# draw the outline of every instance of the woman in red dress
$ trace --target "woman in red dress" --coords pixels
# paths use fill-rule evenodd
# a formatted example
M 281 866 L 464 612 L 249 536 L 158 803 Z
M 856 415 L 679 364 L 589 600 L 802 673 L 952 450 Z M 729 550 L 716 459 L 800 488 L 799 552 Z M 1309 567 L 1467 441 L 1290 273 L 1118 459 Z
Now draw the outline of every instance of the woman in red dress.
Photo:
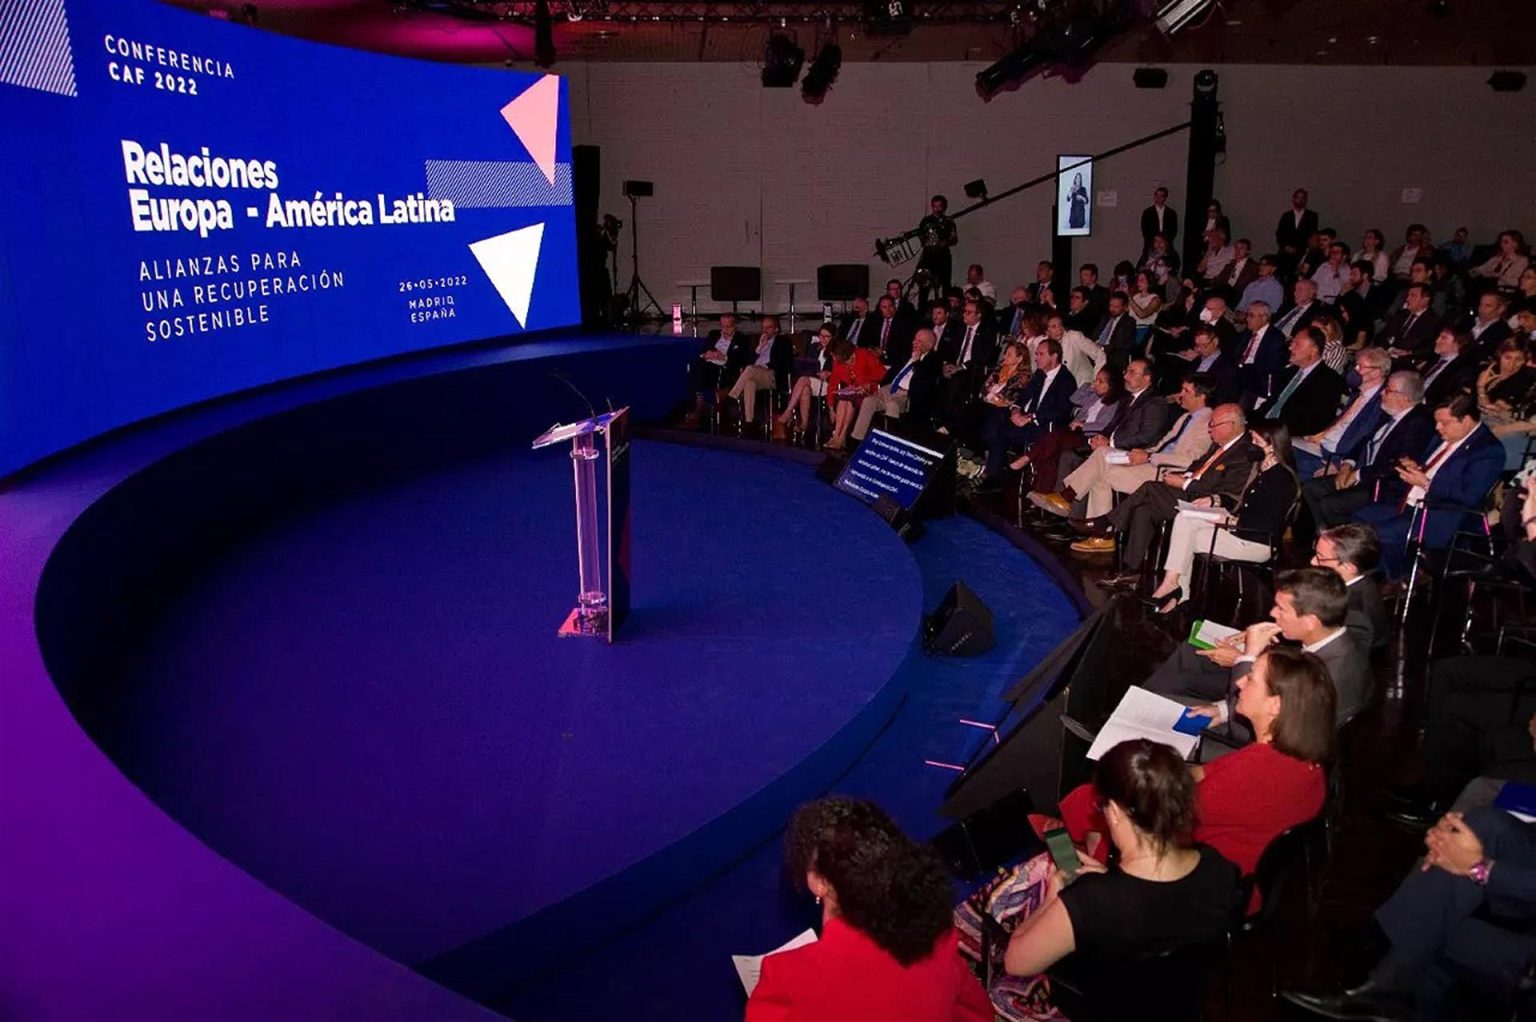
M 834 348 L 834 360 L 827 386 L 826 400 L 833 416 L 833 433 L 825 447 L 830 450 L 840 451 L 845 449 L 847 438 L 862 400 L 877 388 L 886 371 L 875 349 L 855 346 L 843 339 Z
M 991 1022 L 993 1014 L 984 991 L 959 954 L 951 917 L 952 885 L 943 863 L 931 847 L 909 839 L 881 809 L 868 802 L 832 797 L 800 807 L 787 830 L 789 875 L 801 880 L 823 907 L 822 932 L 819 941 L 764 958 L 759 983 L 747 1003 L 746 1022 Z

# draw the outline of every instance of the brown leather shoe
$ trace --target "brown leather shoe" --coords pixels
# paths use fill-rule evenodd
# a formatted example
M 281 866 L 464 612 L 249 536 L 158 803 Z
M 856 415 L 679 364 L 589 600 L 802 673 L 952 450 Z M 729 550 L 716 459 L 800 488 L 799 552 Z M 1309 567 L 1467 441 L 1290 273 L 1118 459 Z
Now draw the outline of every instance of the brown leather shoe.
M 1071 548 L 1074 552 L 1084 554 L 1112 554 L 1116 548 L 1116 540 L 1111 536 L 1094 536 L 1072 543 Z

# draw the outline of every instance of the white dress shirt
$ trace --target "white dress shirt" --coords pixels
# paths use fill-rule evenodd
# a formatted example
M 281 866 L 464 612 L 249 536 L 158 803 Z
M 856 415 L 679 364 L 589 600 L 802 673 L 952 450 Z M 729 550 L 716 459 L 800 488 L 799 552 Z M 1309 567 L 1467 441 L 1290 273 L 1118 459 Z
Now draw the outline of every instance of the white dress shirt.
M 1464 443 L 1476 432 L 1478 427 L 1475 427 L 1464 436 L 1448 445 L 1442 443 L 1429 456 L 1426 461 L 1426 475 L 1431 484 L 1438 473 Z M 1406 506 L 1413 507 L 1420 505 L 1427 495 L 1427 488 L 1416 485 L 1410 489 L 1406 497 Z

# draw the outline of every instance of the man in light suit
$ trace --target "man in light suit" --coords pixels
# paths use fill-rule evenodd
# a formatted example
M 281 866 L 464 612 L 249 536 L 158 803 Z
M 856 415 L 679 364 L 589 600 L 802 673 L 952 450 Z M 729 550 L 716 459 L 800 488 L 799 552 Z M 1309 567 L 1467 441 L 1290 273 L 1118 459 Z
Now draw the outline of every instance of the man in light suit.
M 1119 452 L 1111 461 L 1111 447 L 1102 446 L 1066 477 L 1060 496 L 1071 503 L 1072 517 L 1080 519 L 1097 519 L 1109 512 L 1114 492 L 1132 493 L 1143 483 L 1156 478 L 1160 469 L 1186 469 L 1211 446 L 1209 399 L 1214 390 L 1213 380 L 1195 375 L 1183 383 L 1177 400 L 1183 411 L 1168 430 L 1152 444 Z M 1060 513 L 1060 503 L 1043 498 L 1038 505 L 1054 513 Z
M 1435 429 L 1442 441 L 1429 451 L 1423 464 L 1407 457 L 1397 466 L 1396 475 L 1409 489 L 1398 502 L 1378 500 L 1355 511 L 1354 519 L 1374 528 L 1381 540 L 1383 573 L 1389 581 L 1399 580 L 1406 566 L 1405 544 L 1411 527 L 1425 549 L 1444 549 L 1469 512 L 1461 509 L 1477 507 L 1503 471 L 1504 456 L 1502 443 L 1481 422 L 1476 397 L 1460 392 L 1434 411 Z
M 1046 336 L 1058 342 L 1062 348 L 1063 364 L 1080 384 L 1089 383 L 1105 363 L 1107 356 L 1105 351 L 1077 330 L 1069 329 L 1064 318 L 1060 314 L 1052 313 L 1046 320 Z
M 902 364 L 892 368 L 888 380 L 862 402 L 851 434 L 855 440 L 862 441 L 871 427 L 875 414 L 883 413 L 892 418 L 908 417 L 926 426 L 939 411 L 938 393 L 941 379 L 941 363 L 934 349 L 934 335 L 930 329 L 918 329 L 912 340 L 910 357 Z
M 1369 699 L 1372 681 L 1367 653 L 1346 627 L 1349 600 L 1345 583 L 1336 572 L 1312 566 L 1279 573 L 1271 621 L 1252 624 L 1231 642 L 1195 654 L 1216 669 L 1198 668 L 1181 677 L 1181 650 L 1148 679 L 1145 688 L 1194 704 L 1194 711 L 1213 720 L 1211 727 L 1231 747 L 1251 743 L 1254 735 L 1246 722 L 1235 715 L 1236 683 L 1250 673 L 1254 659 L 1281 637 L 1316 655 L 1326 668 L 1336 691 L 1336 720 L 1340 725 L 1364 709 Z M 1202 759 L 1209 759 L 1223 751 L 1219 742 L 1202 741 Z

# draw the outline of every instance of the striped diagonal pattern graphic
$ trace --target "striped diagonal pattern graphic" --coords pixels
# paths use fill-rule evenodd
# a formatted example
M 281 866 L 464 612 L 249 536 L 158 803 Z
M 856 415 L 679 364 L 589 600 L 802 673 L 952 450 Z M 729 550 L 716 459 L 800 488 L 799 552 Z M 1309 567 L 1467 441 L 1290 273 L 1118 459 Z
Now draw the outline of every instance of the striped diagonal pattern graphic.
M 78 95 L 65 0 L 0 0 L 0 82 L 72 97 Z
M 429 198 L 446 199 L 463 208 L 506 208 L 564 206 L 573 204 L 570 163 L 557 164 L 554 184 L 550 184 L 536 164 L 532 162 L 429 160 L 425 162 Z

